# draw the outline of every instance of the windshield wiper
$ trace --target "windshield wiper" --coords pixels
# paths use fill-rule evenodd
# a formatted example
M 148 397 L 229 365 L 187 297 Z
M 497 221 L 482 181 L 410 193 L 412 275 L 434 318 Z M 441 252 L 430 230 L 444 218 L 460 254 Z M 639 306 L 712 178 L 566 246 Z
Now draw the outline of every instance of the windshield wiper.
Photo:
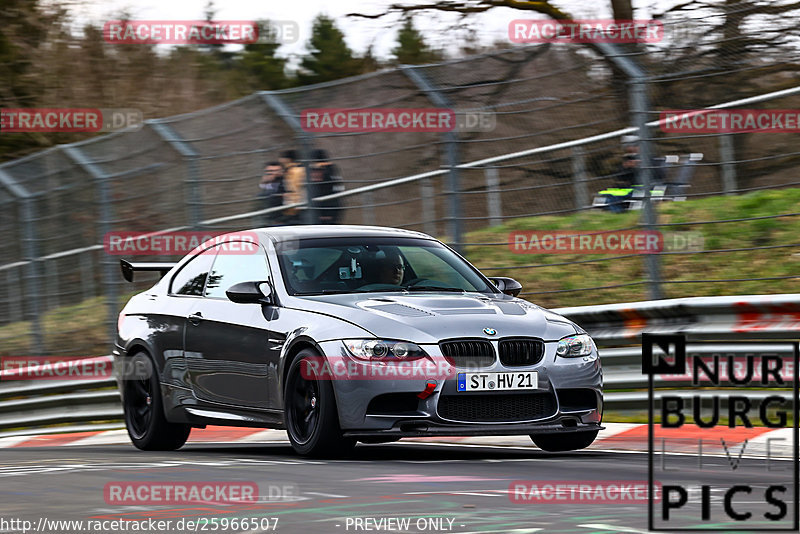
M 406 288 L 404 287 L 375 289 L 359 290 L 335 289 L 324 289 L 319 292 L 300 294 L 297 295 L 305 295 L 310 296 L 324 294 L 322 295 L 333 294 L 349 294 L 370 293 L 393 292 L 421 292 L 425 291 L 436 292 L 456 292 L 463 293 L 466 291 L 460 288 L 436 286 L 421 286 Z
M 465 293 L 465 290 L 458 288 L 453 287 L 431 286 L 419 286 L 415 287 L 410 287 L 404 289 L 409 292 L 420 291 L 440 291 Z
M 396 288 L 373 289 L 363 290 L 329 289 L 325 289 L 320 292 L 314 294 L 350 294 L 367 293 L 390 292 L 398 292 L 405 291 L 405 288 Z

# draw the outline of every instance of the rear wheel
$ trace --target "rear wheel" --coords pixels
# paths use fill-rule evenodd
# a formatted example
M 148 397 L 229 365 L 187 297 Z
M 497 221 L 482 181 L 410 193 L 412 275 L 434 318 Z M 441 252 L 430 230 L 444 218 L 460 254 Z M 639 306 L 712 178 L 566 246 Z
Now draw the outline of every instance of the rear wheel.
M 593 431 L 573 432 L 568 432 L 553 434 L 535 434 L 530 436 L 535 445 L 541 449 L 550 452 L 562 452 L 583 449 L 591 445 L 598 435 L 598 430 Z
M 299 454 L 309 456 L 340 456 L 349 453 L 355 445 L 355 439 L 343 437 L 339 424 L 338 413 L 333 388 L 330 379 L 320 378 L 315 371 L 317 366 L 304 365 L 303 360 L 321 358 L 316 352 L 310 349 L 304 349 L 295 358 L 291 364 L 288 372 L 284 394 L 285 419 L 288 437 L 293 447 Z
M 134 445 L 141 450 L 175 450 L 184 445 L 192 428 L 185 424 L 170 423 L 165 418 L 158 374 L 150 357 L 141 351 L 131 357 L 127 364 L 122 381 L 123 387 L 123 403 L 124 417 L 128 433 Z

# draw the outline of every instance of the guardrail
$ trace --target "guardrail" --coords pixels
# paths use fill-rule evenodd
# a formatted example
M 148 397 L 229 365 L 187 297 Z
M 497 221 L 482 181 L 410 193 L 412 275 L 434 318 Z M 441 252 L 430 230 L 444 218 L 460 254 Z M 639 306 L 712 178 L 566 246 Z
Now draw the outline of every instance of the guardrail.
M 0 370 L 0 437 L 23 434 L 76 431 L 120 427 L 122 419 L 122 409 L 115 379 L 108 373 L 91 378 L 68 378 L 84 376 L 78 370 L 88 368 L 110 370 L 113 362 L 112 355 L 91 358 L 71 359 L 55 362 L 49 357 L 39 366 L 31 359 L 31 365 L 16 366 Z
M 644 412 L 647 398 L 646 376 L 641 373 L 641 353 L 638 344 L 642 333 L 683 333 L 690 340 L 771 340 L 800 338 L 800 294 L 689 298 L 557 309 L 553 310 L 579 324 L 593 336 L 601 350 L 601 359 L 604 367 L 605 403 L 607 411 Z M 8 380 L 19 376 L 19 371 L 0 371 L 0 436 L 113 428 L 121 427 L 122 411 L 115 381 L 111 376 L 88 380 Z M 85 365 L 87 361 L 106 364 L 112 361 L 110 356 L 71 361 L 67 367 Z M 679 388 L 686 383 L 679 380 L 656 379 L 656 385 Z M 723 347 L 708 344 L 694 352 L 713 353 Z M 758 344 L 745 347 L 750 352 L 759 350 Z M 787 343 L 784 351 L 791 355 L 792 347 Z M 760 394 L 751 393 L 755 400 Z M 70 372 L 61 367 L 62 374 Z M 613 391 L 637 389 L 642 391 Z M 774 343 L 769 349 L 776 351 Z
M 720 297 L 698 297 L 593 306 L 562 308 L 553 310 L 582 326 L 600 346 L 613 347 L 636 344 L 642 332 L 666 334 L 675 333 L 685 334 L 689 340 L 754 339 L 789 339 L 800 336 L 800 294 L 779 294 L 773 295 L 728 296 Z

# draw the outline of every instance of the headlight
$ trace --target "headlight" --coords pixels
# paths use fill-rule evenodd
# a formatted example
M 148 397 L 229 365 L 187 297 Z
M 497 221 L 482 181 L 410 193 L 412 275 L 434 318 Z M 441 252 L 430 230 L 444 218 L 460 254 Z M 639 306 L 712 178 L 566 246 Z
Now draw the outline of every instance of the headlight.
M 416 344 L 402 341 L 396 341 L 369 339 L 370 340 L 358 339 L 353 339 L 349 340 L 343 340 L 344 345 L 351 354 L 359 359 L 369 361 L 403 361 L 419 359 L 426 356 L 424 350 Z
M 576 357 L 587 356 L 591 354 L 594 348 L 594 344 L 591 338 L 588 334 L 579 334 L 562 338 L 558 343 L 556 350 L 556 354 L 561 357 Z

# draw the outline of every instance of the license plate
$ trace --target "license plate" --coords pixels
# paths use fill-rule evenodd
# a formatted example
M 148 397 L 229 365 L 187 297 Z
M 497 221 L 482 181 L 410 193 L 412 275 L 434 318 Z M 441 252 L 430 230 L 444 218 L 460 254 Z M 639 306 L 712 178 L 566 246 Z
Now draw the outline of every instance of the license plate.
M 457 377 L 458 381 L 458 391 L 495 391 L 538 389 L 538 374 L 535 370 L 526 372 L 474 373 L 458 373 Z

